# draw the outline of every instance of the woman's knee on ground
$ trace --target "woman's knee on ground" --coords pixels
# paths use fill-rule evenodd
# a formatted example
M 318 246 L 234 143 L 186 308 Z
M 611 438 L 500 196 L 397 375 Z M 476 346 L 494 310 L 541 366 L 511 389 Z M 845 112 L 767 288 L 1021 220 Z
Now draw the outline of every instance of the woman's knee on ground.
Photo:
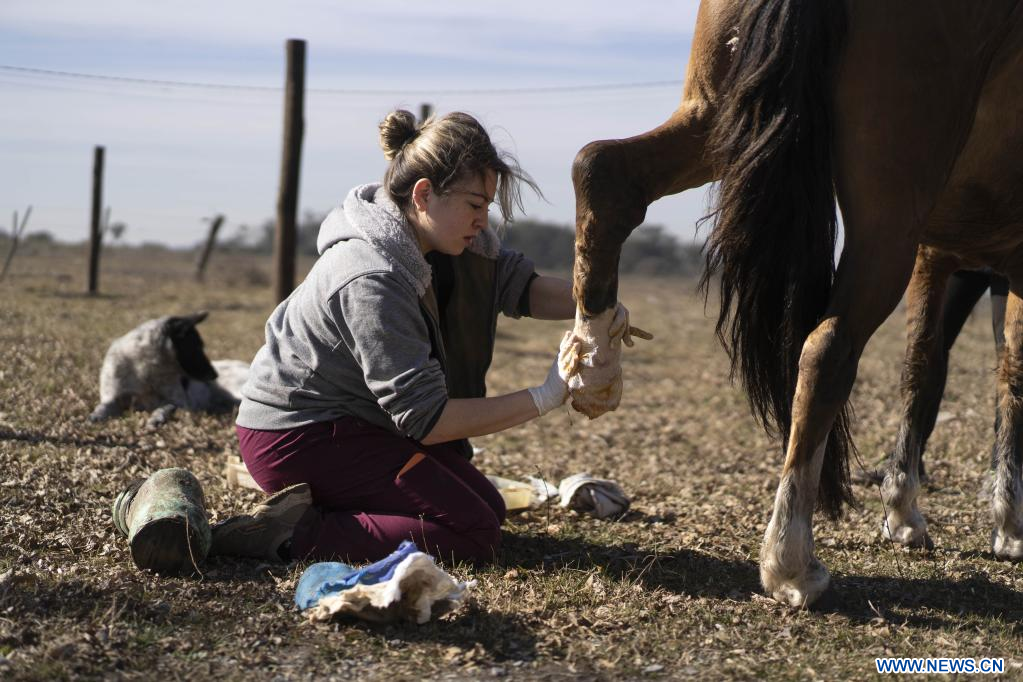
M 489 563 L 495 561 L 501 548 L 502 536 L 500 526 L 496 523 L 472 531 L 461 536 L 464 541 L 458 551 L 448 552 L 458 561 L 480 564 Z

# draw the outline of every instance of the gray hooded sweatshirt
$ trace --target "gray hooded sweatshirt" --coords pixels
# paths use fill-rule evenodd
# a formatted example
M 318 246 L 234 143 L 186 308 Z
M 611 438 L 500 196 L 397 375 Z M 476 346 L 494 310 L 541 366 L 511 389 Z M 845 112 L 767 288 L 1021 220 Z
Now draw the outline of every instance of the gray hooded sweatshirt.
M 444 364 L 459 363 L 459 357 L 445 358 L 443 337 L 462 324 L 438 321 L 433 270 L 420 250 L 412 228 L 379 184 L 357 186 L 321 225 L 316 247 L 321 255 L 303 282 L 273 312 L 265 327 L 266 343 L 255 355 L 236 423 L 250 429 L 283 430 L 346 416 L 358 417 L 401 435 L 421 440 L 432 430 L 449 397 Z M 492 263 L 493 293 L 475 292 L 489 299 L 491 309 L 478 311 L 479 318 L 495 321 L 498 310 L 514 318 L 521 314 L 519 304 L 534 274 L 533 264 L 521 254 L 500 248 L 498 237 L 489 228 L 480 233 L 463 256 Z M 483 332 L 490 337 L 484 363 L 488 365 L 494 334 Z M 464 347 L 465 340 L 451 339 L 450 347 Z

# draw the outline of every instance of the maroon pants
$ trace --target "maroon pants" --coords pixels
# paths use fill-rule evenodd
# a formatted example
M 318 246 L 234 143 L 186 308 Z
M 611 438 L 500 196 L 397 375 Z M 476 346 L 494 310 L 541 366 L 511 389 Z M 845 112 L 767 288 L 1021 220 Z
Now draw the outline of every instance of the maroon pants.
M 311 486 L 315 510 L 305 516 L 292 537 L 291 554 L 296 559 L 335 560 L 358 563 L 381 559 L 396 549 L 401 540 L 414 540 L 420 549 L 446 561 L 491 561 L 500 544 L 500 525 L 506 516 L 503 500 L 492 484 L 450 444 L 423 445 L 357 418 L 344 417 L 332 422 L 322 422 L 283 431 L 264 431 L 237 427 L 242 458 L 254 480 L 269 494 L 304 481 Z

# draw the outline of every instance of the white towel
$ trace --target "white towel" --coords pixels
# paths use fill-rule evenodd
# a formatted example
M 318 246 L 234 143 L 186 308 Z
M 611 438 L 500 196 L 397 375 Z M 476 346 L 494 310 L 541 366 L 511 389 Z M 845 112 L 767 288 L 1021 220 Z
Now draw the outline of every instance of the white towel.
M 623 514 L 630 507 L 630 501 L 620 486 L 613 480 L 595 478 L 588 473 L 579 473 L 562 480 L 559 485 L 560 505 L 574 510 L 591 512 L 595 517 L 602 519 Z
M 580 511 L 590 512 L 596 517 L 602 519 L 623 514 L 629 508 L 631 501 L 616 481 L 596 478 L 588 473 L 579 473 L 563 479 L 557 487 L 541 478 L 528 477 L 534 491 L 530 503 L 530 508 L 536 509 L 549 502 L 559 501 L 560 506 Z

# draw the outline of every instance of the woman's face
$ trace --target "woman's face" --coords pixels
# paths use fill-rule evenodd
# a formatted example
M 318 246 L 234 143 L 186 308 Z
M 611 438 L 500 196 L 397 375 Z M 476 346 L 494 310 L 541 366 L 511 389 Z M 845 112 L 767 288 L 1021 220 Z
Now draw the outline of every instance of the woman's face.
M 413 202 L 414 214 L 412 222 L 416 230 L 423 254 L 436 251 L 450 255 L 460 255 L 481 230 L 487 228 L 489 207 L 494 200 L 497 182 L 497 174 L 488 169 L 483 175 L 469 176 L 457 182 L 443 195 L 438 195 L 428 180 L 423 179 L 417 182 L 413 190 Z

